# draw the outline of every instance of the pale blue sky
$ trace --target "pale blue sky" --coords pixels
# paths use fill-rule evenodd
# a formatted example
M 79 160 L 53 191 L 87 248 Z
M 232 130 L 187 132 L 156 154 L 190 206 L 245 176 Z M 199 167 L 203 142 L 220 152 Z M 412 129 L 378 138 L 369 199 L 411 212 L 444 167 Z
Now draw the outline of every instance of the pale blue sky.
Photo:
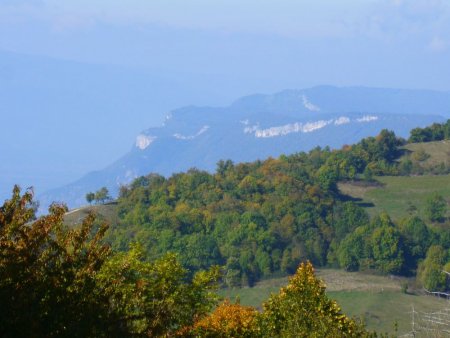
M 288 88 L 300 88 L 324 84 L 343 86 L 352 85 L 450 90 L 450 0 L 251 0 L 0 0 L 0 97 L 2 104 L 0 114 L 3 120 L 0 130 L 0 199 L 13 183 L 36 186 L 39 192 L 74 180 L 86 172 L 104 167 L 129 149 L 140 130 L 160 124 L 167 111 L 182 105 L 224 105 L 241 96 L 258 92 L 269 93 Z M 12 143 L 10 135 L 21 135 Z M 8 118 L 13 110 L 18 117 Z M 16 121 L 27 121 L 22 126 Z
M 301 63 L 330 71 L 315 54 L 327 54 L 338 62 L 355 61 L 360 58 L 368 58 L 376 52 L 382 54 L 372 62 L 367 62 L 366 66 L 376 66 L 377 61 L 388 66 L 391 62 L 394 66 L 410 61 L 412 68 L 427 68 L 427 63 L 441 62 L 450 56 L 450 2 L 446 0 L 382 0 L 306 1 L 297 0 L 259 1 L 215 0 L 120 0 L 0 0 L 0 48 L 20 52 L 45 55 L 86 62 L 120 64 L 130 66 L 160 67 L 180 71 L 202 71 L 211 73 L 231 70 L 227 60 L 232 61 L 233 68 L 241 67 L 245 76 L 248 68 L 249 76 L 255 71 L 264 73 L 262 66 L 267 63 L 268 54 L 290 71 Z M 450 89 L 449 84 L 439 79 L 427 79 L 422 86 L 446 89 Z M 401 79 L 394 79 L 395 74 L 388 75 L 381 85 L 402 85 Z M 345 48 L 346 56 L 337 53 L 340 48 Z M 368 77 L 367 84 L 379 82 Z M 280 45 L 284 46 L 285 52 L 271 50 L 280 49 Z M 419 82 L 410 84 L 415 87 L 420 86 Z

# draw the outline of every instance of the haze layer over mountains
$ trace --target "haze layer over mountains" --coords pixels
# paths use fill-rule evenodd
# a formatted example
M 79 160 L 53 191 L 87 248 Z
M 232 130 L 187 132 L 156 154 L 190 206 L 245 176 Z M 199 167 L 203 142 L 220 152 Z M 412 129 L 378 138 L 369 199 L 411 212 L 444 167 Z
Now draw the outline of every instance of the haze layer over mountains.
M 226 107 L 237 98 L 255 93 L 276 93 L 288 88 L 299 89 L 331 84 L 339 87 L 360 86 L 387 88 L 429 89 L 450 91 L 450 2 L 441 0 L 309 1 L 284 0 L 280 2 L 219 0 L 215 1 L 154 0 L 107 1 L 3 0 L 0 6 L 0 200 L 8 199 L 13 185 L 34 186 L 37 194 L 75 181 L 87 173 L 105 168 L 128 151 L 136 135 L 147 128 L 160 126 L 168 112 L 187 105 Z M 272 127 L 296 130 L 304 128 L 305 120 L 281 120 L 266 128 L 260 115 L 254 122 L 263 127 L 258 133 Z M 321 112 L 327 112 L 325 103 L 307 94 L 305 104 L 319 105 Z M 204 124 L 190 134 L 185 129 L 173 132 L 190 138 L 201 130 Z M 201 136 L 205 137 L 214 130 L 212 125 Z M 360 105 L 354 112 L 363 112 L 367 108 Z M 161 135 L 147 152 L 163 139 Z
M 85 204 L 85 194 L 105 186 L 115 195 L 121 185 L 131 183 L 134 178 L 151 173 L 168 175 L 193 168 L 214 171 L 218 161 L 230 159 L 236 162 L 251 161 L 309 150 L 317 146 L 338 148 L 346 144 L 352 144 L 364 137 L 377 135 L 381 129 L 389 129 L 406 138 L 412 128 L 428 126 L 434 122 L 441 122 L 450 116 L 450 93 L 433 91 L 384 89 L 378 88 L 320 86 L 302 90 L 287 90 L 271 95 L 254 95 L 240 98 L 229 106 L 217 108 L 188 106 L 169 112 L 163 126 L 144 130 L 136 136 L 135 143 L 131 150 L 106 168 L 93 172 L 70 184 L 48 192 L 40 197 L 42 204 L 47 205 L 53 201 L 64 201 L 73 207 Z

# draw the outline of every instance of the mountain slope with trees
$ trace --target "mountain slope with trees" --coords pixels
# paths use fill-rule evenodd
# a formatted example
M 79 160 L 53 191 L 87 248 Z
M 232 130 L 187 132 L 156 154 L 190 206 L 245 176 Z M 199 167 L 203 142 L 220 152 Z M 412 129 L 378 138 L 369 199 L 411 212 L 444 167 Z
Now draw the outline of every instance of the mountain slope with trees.
M 310 260 L 317 266 L 339 266 L 349 271 L 372 269 L 384 274 L 417 275 L 418 281 L 429 291 L 447 292 L 449 288 L 446 272 L 450 266 L 450 232 L 446 215 L 448 204 L 445 196 L 433 195 L 426 202 L 427 220 L 414 216 L 394 222 L 385 212 L 370 218 L 364 209 L 339 191 L 337 182 L 345 180 L 370 182 L 378 175 L 404 175 L 399 159 L 406 141 L 383 129 L 379 134 L 338 150 L 316 148 L 310 151 L 255 162 L 235 164 L 231 160 L 220 161 L 214 174 L 195 169 L 166 178 L 153 174 L 141 177 L 121 189 L 116 209 L 118 221 L 109 228 L 90 215 L 79 225 L 68 227 L 64 224 L 65 205 L 52 204 L 47 216 L 35 217 L 36 205 L 30 192 L 21 195 L 19 187 L 14 189 L 12 198 L 0 206 L 0 334 L 5 337 L 48 336 L 220 336 L 239 335 L 253 337 L 307 335 L 333 332 L 336 337 L 375 337 L 376 333 L 367 332 L 362 325 L 344 315 L 338 305 L 325 295 L 325 287 L 315 276 Z M 295 272 L 288 285 L 266 301 L 262 311 L 227 302 L 217 306 L 217 295 L 213 292 L 219 281 L 226 286 L 252 285 L 261 278 Z
M 404 140 L 396 137 L 394 133 L 384 130 L 377 136 L 364 139 L 354 145 L 335 150 L 316 148 L 309 152 L 249 163 L 234 164 L 230 161 L 220 161 L 214 174 L 194 169 L 166 178 L 153 174 L 140 178 L 121 190 L 118 205 L 119 223 L 111 229 L 109 237 L 115 248 L 125 250 L 129 242 L 137 241 L 142 242 L 149 257 L 157 257 L 167 251 L 179 252 L 183 264 L 193 270 L 202 269 L 214 264 L 223 265 L 226 272 L 225 281 L 227 285 L 251 285 L 260 278 L 279 273 L 292 273 L 299 262 L 309 259 L 317 266 L 339 266 L 348 270 L 373 269 L 385 273 L 413 275 L 431 245 L 440 245 L 448 251 L 450 233 L 447 227 L 429 228 L 422 219 L 414 217 L 394 223 L 385 212 L 370 220 L 365 211 L 341 195 L 337 187 L 338 180 L 370 180 L 377 175 L 396 175 L 405 174 L 397 160 L 401 156 Z
M 30 191 L 22 195 L 16 186 L 12 197 L 0 207 L 0 323 L 0 336 L 5 337 L 78 337 L 201 337 L 237 335 L 251 337 L 270 337 L 274 334 L 308 336 L 312 333 L 331 332 L 337 337 L 376 337 L 375 333 L 368 333 L 361 324 L 345 316 L 337 304 L 325 295 L 323 283 L 315 277 L 311 263 L 301 265 L 287 287 L 281 290 L 279 296 L 273 296 L 268 300 L 262 313 L 234 304 L 231 311 L 227 311 L 228 304 L 219 305 L 213 314 L 208 314 L 218 301 L 214 292 L 219 270 L 214 266 L 208 271 L 200 271 L 191 277 L 171 253 L 152 261 L 144 260 L 140 246 L 135 244 L 126 252 L 114 253 L 102 240 L 106 229 L 105 225 L 97 227 L 92 214 L 76 228 L 68 229 L 63 225 L 64 206 L 53 204 L 48 215 L 35 219 L 35 205 Z M 220 312 L 220 323 L 214 320 Z
M 39 198 L 44 208 L 53 201 L 65 201 L 72 208 L 83 205 L 86 193 L 106 186 L 112 195 L 116 198 L 121 184 L 128 184 L 138 177 L 154 171 L 166 177 L 178 172 L 184 172 L 193 167 L 213 173 L 218 160 L 230 159 L 236 163 L 252 161 L 300 151 L 308 151 L 316 146 L 340 148 L 346 144 L 353 144 L 366 137 L 377 135 L 381 129 L 393 130 L 398 136 L 407 137 L 411 129 L 441 122 L 450 117 L 450 93 L 443 92 L 356 87 L 317 86 L 312 88 L 296 90 L 286 90 L 270 95 L 253 95 L 241 98 L 226 107 L 208 107 L 188 106 L 169 112 L 163 125 L 144 130 L 137 136 L 130 151 L 106 167 L 90 173 L 69 185 L 41 194 Z

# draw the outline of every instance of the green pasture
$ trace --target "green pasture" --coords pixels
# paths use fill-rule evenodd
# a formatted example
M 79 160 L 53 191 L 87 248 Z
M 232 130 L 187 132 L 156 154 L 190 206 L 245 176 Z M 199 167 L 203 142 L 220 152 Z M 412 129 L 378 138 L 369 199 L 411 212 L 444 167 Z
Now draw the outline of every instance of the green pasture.
M 359 204 L 367 208 L 368 212 L 372 215 L 385 211 L 394 219 L 400 219 L 409 215 L 415 214 L 425 219 L 425 203 L 427 198 L 435 192 L 441 195 L 450 202 L 450 175 L 443 175 L 441 176 L 387 176 L 375 178 L 382 184 L 379 186 L 364 186 L 354 183 L 340 183 L 339 188 L 341 192 L 357 199 Z

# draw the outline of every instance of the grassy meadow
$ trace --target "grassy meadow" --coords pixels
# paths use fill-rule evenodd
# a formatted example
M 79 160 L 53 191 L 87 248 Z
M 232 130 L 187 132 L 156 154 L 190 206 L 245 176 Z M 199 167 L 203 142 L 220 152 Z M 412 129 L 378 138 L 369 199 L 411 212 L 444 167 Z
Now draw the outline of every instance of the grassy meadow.
M 429 156 L 426 160 L 422 161 L 425 166 L 434 166 L 438 165 L 442 163 L 449 165 L 450 163 L 450 140 L 445 140 L 441 141 L 422 143 L 414 143 L 408 144 L 404 147 L 408 152 L 412 153 L 420 151 L 424 151 Z
M 95 214 L 97 218 L 110 224 L 115 224 L 118 222 L 117 215 L 117 211 L 116 202 L 110 202 L 110 203 L 95 205 L 87 206 L 71 210 L 65 214 L 64 219 L 65 224 L 71 226 L 82 223 L 85 217 L 91 212 Z
M 387 176 L 375 178 L 382 184 L 379 186 L 365 186 L 353 183 L 339 183 L 339 188 L 342 193 L 349 195 L 355 198 L 360 199 L 359 204 L 367 208 L 369 214 L 374 215 L 379 213 L 385 210 L 395 221 L 412 214 L 416 214 L 420 217 L 425 219 L 425 201 L 432 193 L 437 192 L 449 201 L 450 199 L 450 175 L 443 175 L 441 176 L 401 176 L 391 177 Z M 417 210 L 412 210 L 414 206 Z
M 423 175 L 425 176 L 377 177 L 376 180 L 381 184 L 377 186 L 373 186 L 356 183 L 339 183 L 338 185 L 341 192 L 359 200 L 360 205 L 366 207 L 370 215 L 375 215 L 385 210 L 394 219 L 399 219 L 414 214 L 425 219 L 424 209 L 426 198 L 435 192 L 440 194 L 450 202 L 450 175 L 432 176 L 434 175 Z M 407 144 L 404 148 L 406 152 L 404 156 L 414 157 L 414 155 L 420 152 L 426 152 L 427 158 L 420 163 L 425 167 L 434 167 L 442 163 L 450 165 L 450 140 L 444 140 L 435 142 Z

